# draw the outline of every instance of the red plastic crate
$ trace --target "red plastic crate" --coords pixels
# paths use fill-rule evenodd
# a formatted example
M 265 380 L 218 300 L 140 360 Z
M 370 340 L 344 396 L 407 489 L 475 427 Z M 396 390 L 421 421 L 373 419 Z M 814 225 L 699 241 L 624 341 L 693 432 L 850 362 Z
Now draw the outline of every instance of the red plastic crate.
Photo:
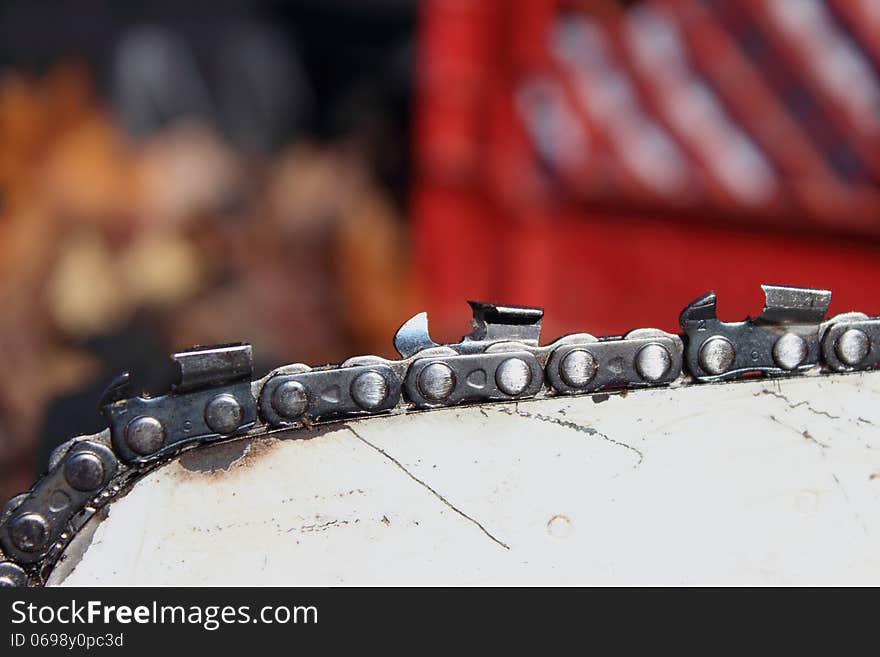
M 436 336 L 452 340 L 466 331 L 467 297 L 546 306 L 545 337 L 578 329 L 608 335 L 644 325 L 676 331 L 678 310 L 697 295 L 714 288 L 723 318 L 736 319 L 761 311 L 760 282 L 778 282 L 834 288 L 833 313 L 856 309 L 880 313 L 873 291 L 880 269 L 880 204 L 873 163 L 867 158 L 859 181 L 842 180 L 826 160 L 823 128 L 802 125 L 788 113 L 778 85 L 799 85 L 818 95 L 819 88 L 794 70 L 791 81 L 779 82 L 742 53 L 742 39 L 706 1 L 636 3 L 624 10 L 614 3 L 567 3 L 551 0 L 460 0 L 427 2 L 423 9 L 418 69 L 415 144 L 416 181 L 413 199 L 415 266 Z M 674 16 L 694 72 L 716 93 L 729 117 L 761 150 L 779 178 L 778 193 L 759 207 L 737 204 L 660 109 L 662 97 L 654 79 L 641 77 L 620 34 L 628 14 L 642 5 Z M 636 138 L 580 105 L 552 50 L 550 35 L 560 17 L 570 12 L 600 27 L 616 72 L 623 72 L 636 95 L 630 114 L 665 131 L 688 165 L 688 184 L 673 194 L 662 194 L 638 181 L 619 146 Z M 534 97 L 560 98 L 545 111 L 577 121 L 550 138 L 560 156 L 553 162 L 543 158 L 521 110 Z M 849 26 L 855 12 L 834 10 L 835 24 L 876 66 L 878 53 L 876 35 Z M 844 126 L 836 109 L 827 129 L 859 153 L 870 152 L 871 136 L 854 146 L 855 128 Z M 781 72 L 795 69 L 796 50 L 766 28 Z M 761 3 L 744 0 L 734 8 L 763 29 Z M 828 117 L 834 97 L 815 99 L 817 116 Z

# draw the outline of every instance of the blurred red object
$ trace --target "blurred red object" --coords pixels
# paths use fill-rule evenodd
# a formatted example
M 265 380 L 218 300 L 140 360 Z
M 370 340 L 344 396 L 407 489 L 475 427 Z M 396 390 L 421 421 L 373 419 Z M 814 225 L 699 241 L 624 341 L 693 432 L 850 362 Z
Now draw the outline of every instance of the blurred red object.
M 880 175 L 877 170 L 880 48 L 867 23 L 880 21 L 863 3 L 759 0 L 613 3 L 548 0 L 434 0 L 424 4 L 416 82 L 414 236 L 416 270 L 435 334 L 452 340 L 465 330 L 466 297 L 545 306 L 545 336 L 579 329 L 605 335 L 644 325 L 675 331 L 678 309 L 709 288 L 718 291 L 723 318 L 736 319 L 761 311 L 761 281 L 833 288 L 832 313 L 857 309 L 880 314 L 872 293 L 880 268 Z

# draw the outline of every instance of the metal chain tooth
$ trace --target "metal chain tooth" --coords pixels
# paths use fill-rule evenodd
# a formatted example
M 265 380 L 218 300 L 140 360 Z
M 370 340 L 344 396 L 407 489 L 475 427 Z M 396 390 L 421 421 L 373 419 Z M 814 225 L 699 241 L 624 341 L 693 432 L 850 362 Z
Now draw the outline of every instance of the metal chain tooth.
M 810 369 L 819 364 L 821 359 L 821 327 L 831 299 L 831 291 L 816 289 L 766 284 L 762 286 L 766 300 L 764 309 L 758 317 L 735 322 L 725 322 L 718 319 L 716 313 L 716 295 L 711 292 L 696 299 L 681 312 L 680 321 L 686 343 L 685 368 L 697 381 L 708 381 L 734 379 L 751 372 L 761 372 L 768 375 L 785 375 Z
M 651 329 L 634 330 L 624 336 L 598 339 L 586 333 L 568 336 L 539 347 L 541 309 L 471 302 L 475 329 L 457 344 L 439 345 L 430 338 L 424 312 L 405 323 L 393 340 L 402 358 L 396 362 L 373 356 L 353 357 L 340 365 L 317 368 L 297 364 L 282 367 L 253 383 L 251 346 L 242 344 L 195 348 L 172 356 L 182 372 L 180 381 L 168 394 L 154 398 L 129 396 L 130 377 L 120 376 L 104 396 L 104 410 L 111 428 L 99 435 L 72 438 L 53 452 L 48 473 L 27 492 L 8 501 L 0 517 L 0 586 L 41 585 L 70 539 L 101 508 L 144 473 L 171 458 L 182 449 L 228 436 L 255 435 L 278 426 L 293 426 L 413 408 L 447 407 L 464 402 L 534 398 L 543 395 L 592 393 L 600 390 L 665 385 L 679 379 L 694 382 L 736 378 L 755 370 L 774 375 L 793 375 L 819 365 L 828 372 L 870 369 L 880 365 L 880 318 L 852 312 L 823 322 L 830 297 L 829 291 L 765 285 L 766 305 L 760 317 L 739 322 L 720 322 L 715 315 L 715 295 L 710 293 L 689 304 L 681 314 L 682 336 Z

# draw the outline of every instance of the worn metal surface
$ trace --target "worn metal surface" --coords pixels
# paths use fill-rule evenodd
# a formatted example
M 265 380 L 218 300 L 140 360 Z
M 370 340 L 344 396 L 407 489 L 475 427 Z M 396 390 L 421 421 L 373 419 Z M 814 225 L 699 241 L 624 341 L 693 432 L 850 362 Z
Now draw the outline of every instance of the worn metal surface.
M 50 582 L 72 585 L 187 584 L 337 584 L 880 583 L 880 373 L 858 373 L 632 391 L 628 394 L 548 398 L 361 419 L 306 432 L 299 430 L 197 448 L 153 471 L 111 505 L 76 540 Z

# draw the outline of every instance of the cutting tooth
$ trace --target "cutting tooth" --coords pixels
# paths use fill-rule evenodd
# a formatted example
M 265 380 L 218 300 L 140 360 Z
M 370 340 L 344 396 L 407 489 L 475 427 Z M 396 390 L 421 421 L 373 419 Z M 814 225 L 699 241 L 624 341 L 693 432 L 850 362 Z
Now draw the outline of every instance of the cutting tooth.
M 679 320 L 681 326 L 686 332 L 692 322 L 712 320 L 717 319 L 717 297 L 715 291 L 710 291 L 697 298 L 686 306 L 682 311 Z
M 832 295 L 830 290 L 771 284 L 761 284 L 765 297 L 765 306 L 758 319 L 770 323 L 788 323 L 809 324 L 822 322 L 829 307 Z
M 464 337 L 463 341 L 488 341 L 511 340 L 537 345 L 540 337 L 543 309 L 538 307 L 499 304 L 474 301 L 468 301 L 473 313 L 473 329 L 471 333 Z
M 420 312 L 409 319 L 399 328 L 394 337 L 393 341 L 395 348 L 403 358 L 407 358 L 427 348 L 440 346 L 431 339 L 428 330 L 428 316 L 426 312 Z

